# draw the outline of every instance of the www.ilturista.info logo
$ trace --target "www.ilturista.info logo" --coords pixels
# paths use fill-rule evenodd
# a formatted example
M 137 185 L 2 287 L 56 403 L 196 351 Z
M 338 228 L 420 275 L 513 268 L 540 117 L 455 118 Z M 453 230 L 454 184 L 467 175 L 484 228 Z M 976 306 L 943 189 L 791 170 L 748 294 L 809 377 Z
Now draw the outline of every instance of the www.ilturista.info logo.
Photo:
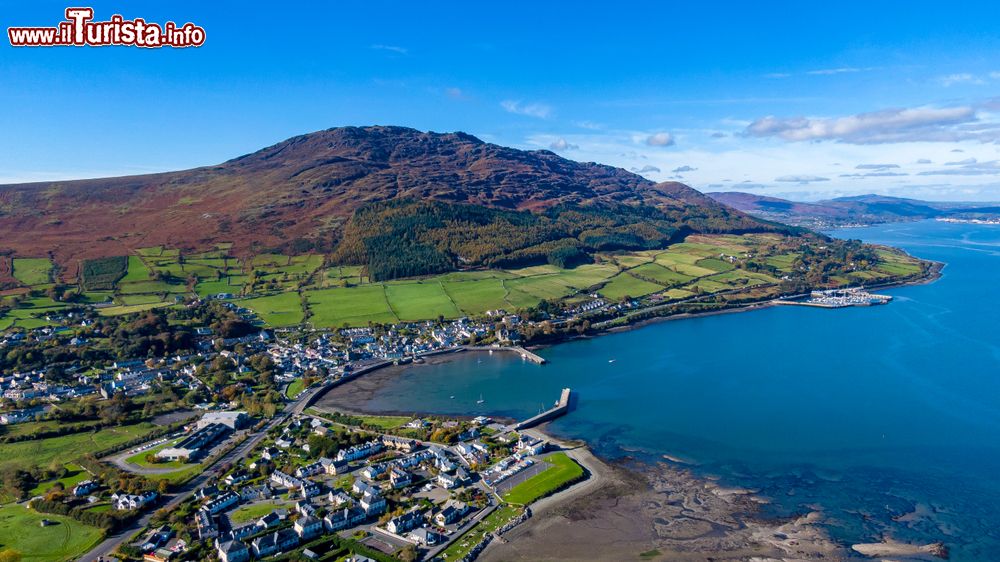
M 11 45 L 17 47 L 40 46 L 133 46 L 149 48 L 170 47 L 198 47 L 204 44 L 206 36 L 205 29 L 190 22 L 180 26 L 171 21 L 161 25 L 138 18 L 129 21 L 117 14 L 112 16 L 109 21 L 93 21 L 94 9 L 87 7 L 72 7 L 65 10 L 66 21 L 60 21 L 56 27 L 8 27 L 8 34 Z

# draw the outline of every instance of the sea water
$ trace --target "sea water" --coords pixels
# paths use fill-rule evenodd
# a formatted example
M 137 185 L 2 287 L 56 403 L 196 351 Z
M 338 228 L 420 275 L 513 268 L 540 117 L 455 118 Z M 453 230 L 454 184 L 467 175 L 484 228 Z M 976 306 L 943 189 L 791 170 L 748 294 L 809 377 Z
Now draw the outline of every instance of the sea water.
M 889 538 L 920 543 L 942 540 L 951 548 L 953 560 L 1000 560 L 1000 268 L 1000 226 L 922 222 L 833 231 L 830 235 L 901 247 L 916 256 L 948 264 L 937 282 L 881 291 L 895 297 L 890 305 L 832 310 L 798 307 L 781 307 L 651 324 L 631 331 L 560 344 L 539 352 L 551 362 L 541 367 L 508 353 L 464 354 L 445 364 L 409 368 L 363 407 L 372 409 L 491 415 L 524 418 L 552 405 L 562 387 L 571 386 L 578 396 L 577 409 L 549 426 L 560 437 L 586 439 L 600 456 L 662 460 L 664 455 L 690 462 L 697 473 L 720 478 L 726 485 L 750 487 L 772 501 L 765 512 L 785 516 L 821 509 L 830 535 L 846 544 Z

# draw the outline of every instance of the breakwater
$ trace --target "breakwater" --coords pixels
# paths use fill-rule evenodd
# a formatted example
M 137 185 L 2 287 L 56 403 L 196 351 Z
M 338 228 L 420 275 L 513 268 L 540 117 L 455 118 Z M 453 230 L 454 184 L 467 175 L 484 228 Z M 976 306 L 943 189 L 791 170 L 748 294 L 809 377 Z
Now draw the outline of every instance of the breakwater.
M 570 388 L 563 388 L 559 399 L 552 408 L 515 425 L 515 430 L 527 429 L 538 425 L 564 415 L 569 411 L 572 392 Z

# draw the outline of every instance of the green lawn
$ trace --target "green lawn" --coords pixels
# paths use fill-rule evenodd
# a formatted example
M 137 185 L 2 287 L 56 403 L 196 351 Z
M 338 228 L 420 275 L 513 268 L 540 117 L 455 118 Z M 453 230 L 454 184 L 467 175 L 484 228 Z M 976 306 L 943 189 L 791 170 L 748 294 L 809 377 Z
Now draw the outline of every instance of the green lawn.
M 384 430 L 394 429 L 400 427 L 412 419 L 404 416 L 360 416 L 363 424 L 377 427 Z
M 13 258 L 13 276 L 22 283 L 29 286 L 51 283 L 50 274 L 53 267 L 51 261 L 45 258 Z
M 287 292 L 269 296 L 241 300 L 239 304 L 253 310 L 268 324 L 274 326 L 288 326 L 302 323 L 304 314 L 301 305 L 301 300 L 297 292 Z
M 0 550 L 9 549 L 19 552 L 24 562 L 51 562 L 72 560 L 84 553 L 99 542 L 103 537 L 103 533 L 100 529 L 84 525 L 70 518 L 57 515 L 39 513 L 16 504 L 12 504 L 0 508 Z M 44 518 L 57 524 L 43 527 L 39 524 Z
M 58 482 L 62 483 L 66 491 L 71 490 L 77 483 L 91 478 L 90 474 L 77 465 L 67 464 L 66 467 L 69 473 L 65 477 L 40 483 L 33 489 L 29 492 L 29 496 L 33 497 L 38 495 L 42 495 Z
M 128 441 L 147 434 L 157 427 L 145 422 L 128 426 L 108 428 L 95 432 L 78 433 L 45 439 L 5 444 L 0 444 L 0 470 L 9 466 L 33 466 L 46 467 L 54 461 L 62 463 L 69 462 L 86 454 Z
M 584 472 L 583 468 L 564 453 L 559 452 L 548 456 L 543 460 L 553 465 L 544 471 L 515 486 L 504 494 L 504 500 L 516 504 L 526 505 L 558 489 L 564 485 L 583 476 Z
M 427 282 L 396 284 L 389 284 L 385 286 L 386 295 L 392 310 L 401 321 L 413 321 L 432 318 L 442 315 L 446 318 L 455 318 L 462 315 L 439 282 Z
M 230 520 L 235 524 L 240 524 L 255 520 L 279 508 L 289 508 L 290 505 L 281 500 L 270 500 L 242 506 L 230 513 Z
M 299 395 L 305 389 L 303 381 L 300 377 L 291 382 L 288 387 L 286 393 L 288 397 L 293 399 Z
M 459 560 L 468 554 L 470 550 L 480 542 L 485 535 L 495 531 L 522 514 L 523 508 L 506 504 L 502 504 L 495 510 L 464 534 L 455 540 L 442 554 L 442 558 L 446 560 Z

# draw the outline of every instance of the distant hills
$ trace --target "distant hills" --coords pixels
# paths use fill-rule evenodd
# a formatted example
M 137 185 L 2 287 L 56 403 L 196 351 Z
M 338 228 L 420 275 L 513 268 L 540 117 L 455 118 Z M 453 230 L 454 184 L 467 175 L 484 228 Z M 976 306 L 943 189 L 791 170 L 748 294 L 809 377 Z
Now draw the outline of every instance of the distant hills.
M 335 128 L 295 137 L 218 165 L 182 171 L 124 177 L 0 186 L 0 254 L 52 257 L 68 277 L 74 275 L 82 259 L 126 255 L 137 248 L 161 245 L 186 250 L 206 249 L 219 242 L 233 242 L 233 253 L 246 255 L 271 250 L 294 253 L 315 252 L 330 254 L 336 262 L 368 265 L 375 280 L 437 272 L 464 266 L 491 266 L 546 261 L 563 265 L 586 260 L 596 250 L 656 248 L 689 232 L 786 231 L 790 229 L 738 212 L 678 182 L 655 183 L 620 168 L 568 160 L 548 151 L 523 151 L 487 143 L 465 133 L 434 133 L 405 128 L 376 126 Z
M 953 202 L 934 202 L 911 199 L 882 196 L 874 194 L 839 198 L 814 202 L 801 202 L 741 192 L 716 192 L 706 194 L 718 202 L 760 218 L 800 226 L 815 228 L 837 226 L 886 223 L 936 218 L 992 218 L 1000 215 L 1000 204 Z

